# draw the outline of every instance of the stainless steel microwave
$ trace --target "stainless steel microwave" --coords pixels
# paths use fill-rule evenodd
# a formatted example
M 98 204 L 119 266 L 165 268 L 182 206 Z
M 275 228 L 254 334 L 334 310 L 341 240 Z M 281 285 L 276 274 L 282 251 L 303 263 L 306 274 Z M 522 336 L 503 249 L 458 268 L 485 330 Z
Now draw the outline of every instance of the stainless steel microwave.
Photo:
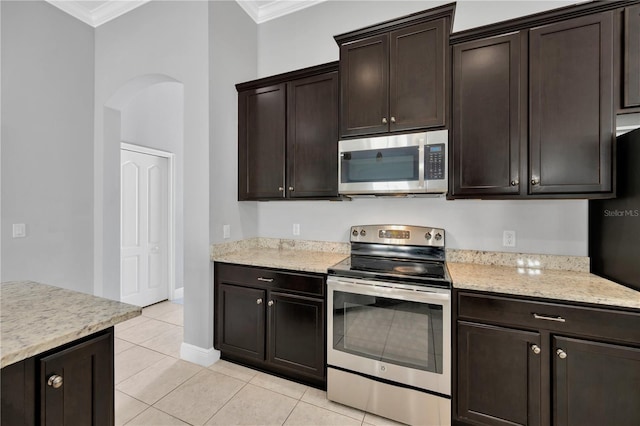
M 340 194 L 351 195 L 438 194 L 446 194 L 448 187 L 448 130 L 435 131 L 358 139 L 339 140 L 338 177 Z

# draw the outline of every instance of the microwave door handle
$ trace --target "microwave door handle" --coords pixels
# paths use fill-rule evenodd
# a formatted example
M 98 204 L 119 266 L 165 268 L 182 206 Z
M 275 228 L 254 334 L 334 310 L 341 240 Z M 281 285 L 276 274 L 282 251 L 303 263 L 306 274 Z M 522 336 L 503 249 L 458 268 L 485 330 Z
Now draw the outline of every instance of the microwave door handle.
M 424 176 L 425 172 L 424 168 L 425 160 L 424 162 L 425 154 L 425 149 L 424 142 L 420 142 L 419 147 L 419 188 L 425 188 L 425 181 Z

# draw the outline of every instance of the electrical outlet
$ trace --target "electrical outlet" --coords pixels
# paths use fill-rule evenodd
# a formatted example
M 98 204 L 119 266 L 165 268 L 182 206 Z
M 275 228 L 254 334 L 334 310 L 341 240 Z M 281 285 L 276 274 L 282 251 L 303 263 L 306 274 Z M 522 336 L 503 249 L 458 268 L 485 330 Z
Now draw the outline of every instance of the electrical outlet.
M 24 224 L 13 224 L 13 238 L 22 238 L 26 237 L 26 225 Z
M 223 238 L 226 239 L 230 238 L 230 225 L 226 224 L 227 225 L 223 225 Z
M 293 235 L 298 236 L 300 235 L 300 224 L 294 223 L 293 226 Z
M 510 230 L 504 230 L 503 233 L 503 246 L 506 247 L 515 247 L 516 245 L 516 231 Z

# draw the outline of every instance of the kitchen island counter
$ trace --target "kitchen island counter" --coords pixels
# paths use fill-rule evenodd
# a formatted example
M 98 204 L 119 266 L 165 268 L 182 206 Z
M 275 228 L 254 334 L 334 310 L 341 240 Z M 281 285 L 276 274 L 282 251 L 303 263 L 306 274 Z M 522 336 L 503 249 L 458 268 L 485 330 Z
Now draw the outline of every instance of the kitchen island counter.
M 623 308 L 640 309 L 640 292 L 587 272 L 544 269 L 463 263 L 447 262 L 454 288 L 537 298 L 563 302 L 574 302 Z
M 0 320 L 1 338 L 0 342 L 1 358 L 0 366 L 4 367 L 111 327 L 116 324 L 141 314 L 141 308 L 139 307 L 74 291 L 35 282 L 3 282 L 0 287 Z

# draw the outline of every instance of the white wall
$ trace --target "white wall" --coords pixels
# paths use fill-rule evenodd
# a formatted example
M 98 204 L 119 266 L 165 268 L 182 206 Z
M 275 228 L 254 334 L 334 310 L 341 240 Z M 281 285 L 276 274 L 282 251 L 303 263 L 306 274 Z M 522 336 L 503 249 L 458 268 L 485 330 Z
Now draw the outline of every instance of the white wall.
M 176 261 L 175 270 L 175 289 L 183 287 L 184 265 L 184 218 L 183 211 L 184 163 L 183 159 L 184 109 L 184 89 L 182 84 L 173 82 L 165 82 L 151 85 L 137 94 L 126 106 L 121 113 L 121 135 L 123 141 L 134 144 L 169 152 L 174 154 L 174 183 L 175 187 L 174 198 L 175 256 Z
M 230 224 L 230 238 L 234 240 L 255 237 L 257 233 L 257 202 L 237 202 L 237 180 L 238 172 L 237 149 L 237 94 L 234 84 L 256 78 L 257 70 L 257 25 L 240 7 L 235 1 L 210 2 L 209 13 L 210 50 L 209 54 L 211 79 L 210 84 L 210 142 L 211 150 L 210 166 L 211 188 L 210 209 L 211 220 L 210 239 L 212 243 L 223 242 L 223 224 Z
M 2 212 L 2 280 L 34 280 L 88 293 L 93 293 L 93 143 L 94 34 L 92 28 L 45 2 L 1 1 L 2 107 Z M 26 223 L 27 238 L 12 239 L 13 223 Z
M 153 1 L 97 28 L 95 32 L 96 45 L 95 124 L 95 164 L 96 181 L 95 190 L 97 231 L 96 236 L 96 263 L 103 262 L 95 269 L 96 291 L 112 297 L 119 289 L 119 279 L 109 273 L 119 269 L 119 244 L 107 237 L 119 234 L 119 214 L 111 209 L 107 203 L 115 193 L 119 194 L 119 145 L 110 134 L 116 121 L 104 107 L 115 93 L 128 82 L 141 76 L 156 74 L 167 76 L 184 85 L 184 164 L 189 166 L 184 168 L 184 263 L 185 343 L 209 350 L 212 346 L 213 333 L 211 317 L 212 305 L 212 281 L 209 254 L 209 109 L 208 28 L 208 3 L 192 1 Z
M 453 248 L 504 251 L 510 250 L 502 246 L 502 230 L 513 230 L 517 231 L 517 247 L 511 251 L 587 256 L 587 202 L 582 200 L 572 201 L 540 201 L 536 200 L 506 201 L 423 199 L 361 199 L 350 202 L 267 202 L 258 204 L 258 232 L 260 236 L 292 238 L 292 223 L 301 224 L 301 235 L 294 238 L 336 241 L 348 241 L 348 229 L 351 225 L 386 222 L 443 227 L 448 232 L 447 246 Z M 408 1 L 329 1 L 259 25 L 258 75 L 261 77 L 339 59 L 339 50 L 332 36 L 379 22 L 437 6 L 448 2 Z M 573 2 L 496 1 L 492 2 L 459 1 L 455 12 L 454 31 L 459 31 L 473 27 L 567 5 Z

